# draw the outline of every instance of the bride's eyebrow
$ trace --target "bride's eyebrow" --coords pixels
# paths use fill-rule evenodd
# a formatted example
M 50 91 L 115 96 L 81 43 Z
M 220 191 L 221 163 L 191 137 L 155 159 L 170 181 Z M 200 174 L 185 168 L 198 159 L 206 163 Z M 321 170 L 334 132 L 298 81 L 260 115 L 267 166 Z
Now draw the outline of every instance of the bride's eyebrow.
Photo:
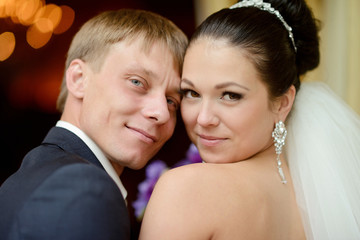
M 226 83 L 222 83 L 215 86 L 216 89 L 227 88 L 225 87 L 232 86 L 236 86 L 244 89 L 248 91 L 250 91 L 250 89 L 240 84 L 233 82 L 224 82 Z
M 183 82 L 193 87 L 194 87 L 194 84 L 189 80 L 184 78 L 180 81 Z

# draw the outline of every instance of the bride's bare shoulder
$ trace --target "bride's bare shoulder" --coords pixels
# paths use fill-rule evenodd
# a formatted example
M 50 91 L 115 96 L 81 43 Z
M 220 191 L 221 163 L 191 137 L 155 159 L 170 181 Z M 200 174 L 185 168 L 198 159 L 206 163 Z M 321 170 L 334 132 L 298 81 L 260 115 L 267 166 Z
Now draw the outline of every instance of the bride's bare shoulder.
M 257 175 L 253 169 L 255 167 L 251 164 L 244 163 L 215 164 L 207 163 L 200 163 L 192 164 L 172 169 L 166 172 L 160 179 L 162 184 L 171 182 L 173 184 L 179 184 L 179 186 L 185 186 L 187 185 L 205 187 L 202 185 L 209 185 L 210 182 L 216 184 L 220 184 L 223 182 L 225 183 L 229 181 L 233 182 L 235 181 L 241 184 L 249 184 L 249 181 Z
M 226 164 L 203 164 L 201 163 L 188 165 L 170 170 L 163 174 L 156 185 L 146 210 L 142 228 L 142 235 L 147 239 L 159 239 L 160 235 L 162 239 L 173 239 L 174 235 L 181 236 L 185 239 L 210 239 L 215 234 L 219 234 L 219 226 L 223 229 L 236 229 L 237 234 L 242 231 L 246 232 L 251 223 L 251 218 L 258 217 L 254 212 L 254 206 L 261 205 L 254 203 L 260 199 L 256 196 L 259 189 L 247 177 L 241 174 L 247 174 L 248 170 L 246 167 L 239 167 L 244 170 L 235 169 L 233 166 Z M 161 231 L 154 230 L 153 225 L 156 225 Z M 153 237 L 150 237 L 150 232 Z M 244 216 L 239 218 L 240 215 Z
M 234 198 L 238 203 L 238 199 L 243 199 L 243 197 L 249 197 L 253 198 L 259 191 L 259 187 L 256 178 L 253 182 L 253 178 L 250 168 L 245 165 L 240 167 L 227 164 L 208 164 L 201 163 L 197 164 L 192 164 L 170 170 L 162 175 L 154 190 L 154 195 L 163 195 L 161 198 L 174 198 L 170 201 L 181 201 L 191 203 L 194 207 L 196 204 L 209 205 L 213 204 L 217 201 L 216 205 L 220 205 L 219 200 L 223 202 L 230 201 Z M 224 194 L 228 194 L 226 200 L 222 199 Z M 205 204 L 204 199 L 207 199 Z

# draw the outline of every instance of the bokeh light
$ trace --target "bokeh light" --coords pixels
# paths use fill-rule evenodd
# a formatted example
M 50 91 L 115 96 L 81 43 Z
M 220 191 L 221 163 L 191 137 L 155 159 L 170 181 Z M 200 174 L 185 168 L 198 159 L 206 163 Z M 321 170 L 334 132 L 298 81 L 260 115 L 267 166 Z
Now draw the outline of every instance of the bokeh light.
M 10 17 L 14 16 L 16 11 L 14 10 L 16 10 L 15 3 L 17 1 L 11 0 L 3 0 L 4 4 L 4 16 L 6 17 Z
M 75 18 L 75 12 L 71 7 L 64 5 L 60 6 L 60 7 L 62 11 L 62 16 L 59 24 L 54 30 L 54 34 L 59 34 L 63 33 L 69 29 L 73 23 L 73 22 Z
M 9 18 L 13 23 L 28 26 L 26 33 L 26 40 L 30 46 L 36 49 L 40 48 L 47 44 L 51 38 L 53 34 L 59 34 L 63 33 L 69 29 L 73 23 L 75 16 L 74 10 L 68 6 L 59 6 L 55 4 L 46 4 L 44 0 L 0 0 L 0 18 Z M 9 41 L 9 36 L 7 33 L 2 41 L 6 42 L 6 45 L 2 44 L 1 49 L 1 62 L 8 58 L 13 53 L 15 45 L 15 35 L 13 34 Z M 4 49 L 8 49 L 4 53 Z
M 23 0 L 23 3 L 18 5 L 17 10 L 17 15 L 21 24 L 25 26 L 29 26 L 29 25 L 33 24 L 34 20 L 35 20 L 35 16 L 39 9 L 40 9 L 44 6 L 44 2 L 43 2 L 39 0 Z
M 41 2 L 38 0 L 37 1 L 31 0 L 18 0 L 14 1 L 14 0 L 11 1 L 7 0 L 9 2 L 7 6 L 6 6 L 9 10 L 7 11 L 8 17 L 10 17 L 13 22 L 17 24 L 23 24 L 23 19 L 24 19 L 30 22 L 31 21 L 31 17 L 35 14 L 39 7 Z
M 47 18 L 39 18 L 29 29 L 32 27 L 35 27 L 39 32 L 44 33 L 52 32 L 53 28 L 53 24 L 51 20 Z
M 47 32 L 53 32 L 53 30 L 57 27 L 59 23 L 61 18 L 62 12 L 61 8 L 54 4 L 49 4 L 44 6 L 38 10 L 35 16 L 34 24 L 38 29 L 39 31 L 44 33 Z
M 0 35 L 0 61 L 3 61 L 10 57 L 10 56 L 13 52 L 15 48 L 15 37 L 13 33 L 11 32 L 5 32 L 1 34 Z
M 35 49 L 37 49 L 43 47 L 50 39 L 52 35 L 52 33 L 51 31 L 47 31 L 43 32 L 44 31 L 39 30 L 38 25 L 33 25 L 29 27 L 26 34 L 26 39 L 29 45 Z M 44 19 L 44 23 L 40 25 L 44 25 L 45 26 L 50 23 L 45 20 Z
M 0 18 L 4 18 L 5 16 L 5 1 L 4 0 L 0 0 Z

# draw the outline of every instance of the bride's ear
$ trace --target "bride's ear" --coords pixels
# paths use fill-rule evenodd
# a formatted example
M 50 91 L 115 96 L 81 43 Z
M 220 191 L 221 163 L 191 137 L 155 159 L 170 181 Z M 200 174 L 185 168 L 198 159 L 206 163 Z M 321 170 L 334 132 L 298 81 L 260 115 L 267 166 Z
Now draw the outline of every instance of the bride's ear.
M 84 92 L 86 83 L 85 64 L 82 60 L 78 59 L 74 59 L 70 64 L 66 71 L 66 81 L 68 92 L 76 98 L 82 99 L 84 96 Z
M 296 91 L 296 90 L 293 84 L 285 94 L 280 97 L 276 105 L 276 110 L 278 117 L 277 121 L 281 121 L 285 122 L 286 119 L 288 115 L 291 110 L 295 99 Z

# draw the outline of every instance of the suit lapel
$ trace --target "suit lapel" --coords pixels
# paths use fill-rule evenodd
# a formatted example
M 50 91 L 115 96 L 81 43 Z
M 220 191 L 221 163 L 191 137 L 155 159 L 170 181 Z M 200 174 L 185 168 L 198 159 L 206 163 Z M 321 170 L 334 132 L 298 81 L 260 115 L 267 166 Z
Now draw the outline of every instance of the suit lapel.
M 53 127 L 49 132 L 42 143 L 44 145 L 55 145 L 67 152 L 69 152 L 78 155 L 93 164 L 103 169 L 104 169 L 99 161 L 94 154 L 90 149 L 80 138 L 70 131 L 64 128 L 58 127 Z

